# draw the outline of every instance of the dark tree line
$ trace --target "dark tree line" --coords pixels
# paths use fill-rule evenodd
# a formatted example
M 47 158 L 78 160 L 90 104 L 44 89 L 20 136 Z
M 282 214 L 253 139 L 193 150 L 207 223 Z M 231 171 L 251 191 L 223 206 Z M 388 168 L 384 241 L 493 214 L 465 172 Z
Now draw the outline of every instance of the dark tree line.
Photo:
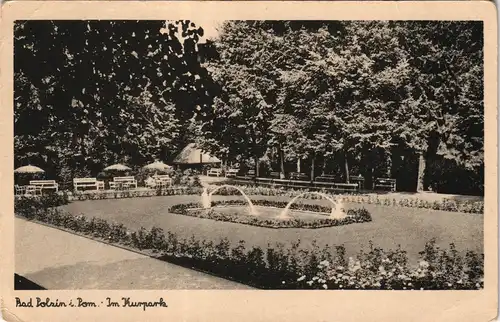
M 208 151 L 229 162 L 253 163 L 257 172 L 267 171 L 260 160 L 268 158 L 268 170 L 290 172 L 298 160 L 311 177 L 324 173 L 339 173 L 347 182 L 350 174 L 363 174 L 369 182 L 376 176 L 393 176 L 404 190 L 426 190 L 429 186 L 446 192 L 483 193 L 483 27 L 481 22 L 392 21 L 388 22 L 256 21 L 227 21 L 221 27 L 219 37 L 203 47 L 213 50 L 200 53 L 199 39 L 203 34 L 203 28 L 190 21 L 18 21 L 15 26 L 15 166 L 31 163 L 40 165 L 56 178 L 95 174 L 108 164 L 121 162 L 136 166 L 158 159 L 169 162 L 188 142 L 195 141 Z M 208 61 L 200 64 L 200 56 Z
M 462 181 L 473 193 L 480 193 L 483 185 L 483 61 L 482 24 L 478 22 L 379 22 L 230 21 L 223 24 L 219 40 L 214 44 L 220 58 L 209 63 L 208 68 L 220 88 L 211 114 L 201 118 L 205 135 L 199 138 L 206 148 L 230 160 L 252 158 L 258 174 L 258 159 L 275 154 L 278 161 L 271 165 L 275 171 L 284 171 L 285 162 L 303 159 L 312 179 L 320 171 L 340 171 L 348 182 L 351 171 L 365 175 L 369 183 L 374 176 L 396 176 L 409 189 L 427 190 L 431 186 L 442 188 L 443 182 L 456 176 L 472 179 Z M 336 169 L 328 169 L 331 163 L 342 164 Z
M 70 178 L 76 176 L 77 172 L 94 175 L 105 166 L 117 162 L 122 162 L 134 165 L 142 165 L 155 159 L 170 160 L 187 142 L 191 141 L 190 120 L 195 109 L 204 109 L 210 105 L 208 73 L 198 62 L 197 43 L 204 30 L 189 21 L 168 22 L 157 21 L 20 21 L 15 24 L 15 153 L 17 166 L 29 162 L 38 164 L 56 176 L 66 173 Z

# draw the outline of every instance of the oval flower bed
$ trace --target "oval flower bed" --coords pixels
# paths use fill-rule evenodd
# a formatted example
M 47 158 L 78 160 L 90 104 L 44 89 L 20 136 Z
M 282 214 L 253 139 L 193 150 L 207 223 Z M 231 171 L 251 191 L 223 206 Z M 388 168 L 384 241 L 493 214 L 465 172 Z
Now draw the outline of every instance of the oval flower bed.
M 370 214 L 365 208 L 353 209 L 347 210 L 345 218 L 340 219 L 328 218 L 331 212 L 331 208 L 318 205 L 305 204 L 299 203 L 291 205 L 290 209 L 318 214 L 318 217 L 281 219 L 247 214 L 241 211 L 223 212 L 216 209 L 202 209 L 200 203 L 188 203 L 186 204 L 178 204 L 171 207 L 168 211 L 171 213 L 202 218 L 243 224 L 271 228 L 306 228 L 310 229 L 337 226 L 357 223 L 370 222 L 372 219 Z M 276 208 L 285 209 L 287 202 L 264 200 L 252 200 L 253 205 L 271 208 Z M 212 207 L 249 206 L 244 200 L 228 200 L 226 201 L 216 201 L 212 202 Z

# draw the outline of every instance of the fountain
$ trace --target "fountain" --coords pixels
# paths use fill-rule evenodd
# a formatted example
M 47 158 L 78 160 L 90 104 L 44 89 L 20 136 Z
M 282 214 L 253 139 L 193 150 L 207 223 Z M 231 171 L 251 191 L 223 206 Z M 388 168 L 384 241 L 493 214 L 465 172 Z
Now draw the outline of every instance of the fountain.
M 221 186 L 216 188 L 209 193 L 208 194 L 208 189 L 205 187 L 202 194 L 202 204 L 205 209 L 211 208 L 211 198 L 214 193 L 219 190 L 223 188 L 233 188 L 239 191 L 245 199 L 247 202 L 249 206 L 249 210 L 251 215 L 258 215 L 253 204 L 246 194 L 245 194 L 243 190 L 235 186 L 229 185 L 223 185 Z
M 277 218 L 285 220 L 287 219 L 291 219 L 292 217 L 288 215 L 289 210 L 292 204 L 299 198 L 305 195 L 310 194 L 316 194 L 328 200 L 333 204 L 332 211 L 329 217 L 332 219 L 341 219 L 346 217 L 346 216 L 342 208 L 343 204 L 342 205 L 342 201 L 337 202 L 329 196 L 323 193 L 312 191 L 314 192 L 305 192 L 298 195 L 291 200 Z
M 201 196 L 202 202 L 202 206 L 204 209 L 208 209 L 211 208 L 211 203 L 210 196 L 208 194 L 208 190 L 205 186 L 203 189 L 203 192 Z
M 342 200 L 336 201 L 332 197 L 327 195 L 323 193 L 312 191 L 314 192 L 305 192 L 300 194 L 296 196 L 290 201 L 279 215 L 274 218 L 285 220 L 293 218 L 289 215 L 289 211 L 292 204 L 299 198 L 305 195 L 310 194 L 315 194 L 320 196 L 328 200 L 333 204 L 332 209 L 329 218 L 334 219 L 341 219 L 347 217 L 343 209 L 343 204 Z M 223 188 L 232 188 L 238 190 L 245 199 L 248 204 L 249 208 L 249 213 L 255 216 L 259 215 L 250 199 L 244 192 L 242 189 L 236 186 L 228 185 L 222 185 L 209 192 L 207 187 L 205 186 L 201 195 L 201 200 L 202 208 L 207 209 L 211 209 L 212 205 L 211 200 L 214 193 Z

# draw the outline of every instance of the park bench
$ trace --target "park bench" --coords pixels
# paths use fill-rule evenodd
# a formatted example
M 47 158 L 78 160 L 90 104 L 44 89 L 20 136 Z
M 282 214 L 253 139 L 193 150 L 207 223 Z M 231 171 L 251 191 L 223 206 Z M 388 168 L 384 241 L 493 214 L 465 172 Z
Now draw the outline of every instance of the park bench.
M 309 180 L 308 176 L 303 173 L 301 173 L 291 172 L 289 176 L 290 180 L 307 181 Z
M 136 179 L 132 176 L 127 176 L 123 177 L 114 177 L 112 182 L 109 182 L 110 188 L 110 189 L 114 190 L 121 189 L 128 189 L 132 187 L 137 188 L 137 183 Z
M 357 183 L 358 185 L 360 190 L 364 189 L 364 185 L 365 179 L 360 175 L 358 176 L 351 176 L 349 177 L 349 181 L 353 183 Z
M 386 178 L 376 178 L 374 182 L 374 190 L 388 190 L 394 192 L 396 191 L 396 179 Z
M 218 177 L 221 175 L 222 175 L 222 169 L 220 168 L 212 168 L 208 171 L 207 175 L 210 176 L 214 175 Z
M 315 179 L 315 181 L 320 182 L 333 182 L 338 181 L 338 180 L 337 176 L 325 174 L 318 176 Z
M 55 180 L 31 180 L 29 185 L 32 186 L 38 187 L 42 190 L 47 189 L 54 190 L 54 192 L 58 192 L 58 185 Z
M 15 196 L 24 196 L 37 195 L 41 195 L 42 193 L 42 188 L 41 186 L 27 185 L 19 186 L 21 185 L 15 185 Z
M 155 179 L 156 186 L 164 187 L 173 185 L 172 184 L 172 178 L 168 175 L 157 175 L 153 176 L 154 181 Z
M 275 171 L 271 171 L 273 172 L 270 172 L 270 177 L 273 178 L 280 179 L 280 172 Z
M 228 169 L 226 172 L 226 177 L 230 177 L 235 178 L 239 171 L 239 169 Z
M 20 186 L 16 184 L 15 187 L 15 196 L 17 196 L 24 195 L 25 193 L 25 188 L 24 186 Z
M 95 178 L 75 178 L 73 179 L 74 191 L 78 191 L 79 188 L 83 188 L 84 191 L 88 188 L 94 188 L 97 190 L 104 190 L 105 186 L 104 185 L 104 181 L 99 181 Z
M 252 170 L 248 170 L 246 174 L 246 177 L 254 178 L 256 175 L 256 174 L 255 170 L 251 169 Z

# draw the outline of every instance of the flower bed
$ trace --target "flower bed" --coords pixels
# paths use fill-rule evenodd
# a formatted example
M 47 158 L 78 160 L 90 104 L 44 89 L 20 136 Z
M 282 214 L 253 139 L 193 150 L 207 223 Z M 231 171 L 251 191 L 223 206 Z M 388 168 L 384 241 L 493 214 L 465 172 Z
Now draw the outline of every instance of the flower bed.
M 69 195 L 69 200 L 76 200 L 80 201 L 87 200 L 120 199 L 124 198 L 147 197 L 160 196 L 183 195 L 194 195 L 201 194 L 201 188 L 197 187 L 190 187 L 180 186 L 178 187 L 171 187 L 153 190 L 142 190 L 108 191 L 97 191 L 79 192 L 75 192 Z
M 484 266 L 484 258 L 472 252 L 467 252 L 464 259 L 457 251 L 453 243 L 448 250 L 440 250 L 435 244 L 435 239 L 427 243 L 424 251 L 420 253 L 422 258 L 416 266 L 408 266 L 406 254 L 403 250 L 387 251 L 371 246 L 370 252 L 358 255 L 356 259 L 351 258 L 335 263 L 325 260 L 321 261 L 317 266 L 318 270 L 312 275 L 304 274 L 297 281 L 303 284 L 303 288 L 324 289 L 383 289 L 406 290 L 414 289 L 418 290 L 429 289 L 433 290 L 452 289 L 479 289 L 483 287 Z
M 394 198 L 391 199 L 377 196 L 370 196 L 355 194 L 351 194 L 331 195 L 331 193 L 325 190 L 317 190 L 317 192 L 321 192 L 338 199 L 339 198 L 346 202 L 368 204 L 374 204 L 388 206 L 404 207 L 421 208 L 454 212 L 484 214 L 484 201 L 460 200 L 443 199 L 442 201 L 428 201 L 417 198 L 407 198 L 398 200 Z M 243 190 L 248 195 L 277 196 L 295 197 L 310 190 L 301 189 L 291 189 L 235 185 Z M 241 194 L 236 190 L 232 189 L 222 188 L 215 193 L 215 195 L 236 195 Z M 305 199 L 321 199 L 322 197 L 316 194 L 307 194 L 302 197 Z
M 302 249 L 299 241 L 286 248 L 281 244 L 270 245 L 265 249 L 258 247 L 246 247 L 245 242 L 241 241 L 236 245 L 231 245 L 227 239 L 222 239 L 217 243 L 201 239 L 194 235 L 189 238 L 181 239 L 176 234 L 154 227 L 149 230 L 142 228 L 137 231 L 129 231 L 124 225 L 82 215 L 76 216 L 56 208 L 48 208 L 34 213 L 28 212 L 29 208 L 17 206 L 20 200 L 16 200 L 16 215 L 72 231 L 83 235 L 137 250 L 147 254 L 156 253 L 157 258 L 265 289 L 437 289 L 470 290 L 483 288 L 483 269 L 484 257 L 471 251 L 462 257 L 451 244 L 449 249 L 439 249 L 432 240 L 426 246 L 417 265 L 408 263 L 406 252 L 400 249 L 394 251 L 371 247 L 368 252 L 361 252 L 353 258 L 346 258 L 344 245 L 337 246 L 334 252 L 326 248 L 319 248 L 313 240 L 313 247 Z
M 15 213 L 22 213 L 24 217 L 28 218 L 32 218 L 36 216 L 36 214 L 43 213 L 52 208 L 64 205 L 69 203 L 69 199 L 68 194 L 65 193 L 61 194 L 50 194 L 39 196 L 16 196 L 14 206 Z
M 270 228 L 306 228 L 310 229 L 328 227 L 367 222 L 371 221 L 372 219 L 369 213 L 366 209 L 349 209 L 346 214 L 346 218 L 338 219 L 326 218 L 331 213 L 331 208 L 318 205 L 313 205 L 298 203 L 292 205 L 290 209 L 302 211 L 314 212 L 320 215 L 325 215 L 325 218 L 317 218 L 311 219 L 293 218 L 284 220 L 276 218 L 264 218 L 253 215 L 249 215 L 239 212 L 223 213 L 214 209 L 200 209 L 202 204 L 194 203 L 189 203 L 185 204 L 178 204 L 171 207 L 168 212 L 183 215 L 216 220 Z M 278 201 L 264 200 L 251 200 L 255 206 L 260 206 L 278 208 L 284 209 L 288 203 Z M 227 200 L 225 201 L 212 201 L 212 207 L 221 206 L 247 206 L 246 202 L 242 200 Z

